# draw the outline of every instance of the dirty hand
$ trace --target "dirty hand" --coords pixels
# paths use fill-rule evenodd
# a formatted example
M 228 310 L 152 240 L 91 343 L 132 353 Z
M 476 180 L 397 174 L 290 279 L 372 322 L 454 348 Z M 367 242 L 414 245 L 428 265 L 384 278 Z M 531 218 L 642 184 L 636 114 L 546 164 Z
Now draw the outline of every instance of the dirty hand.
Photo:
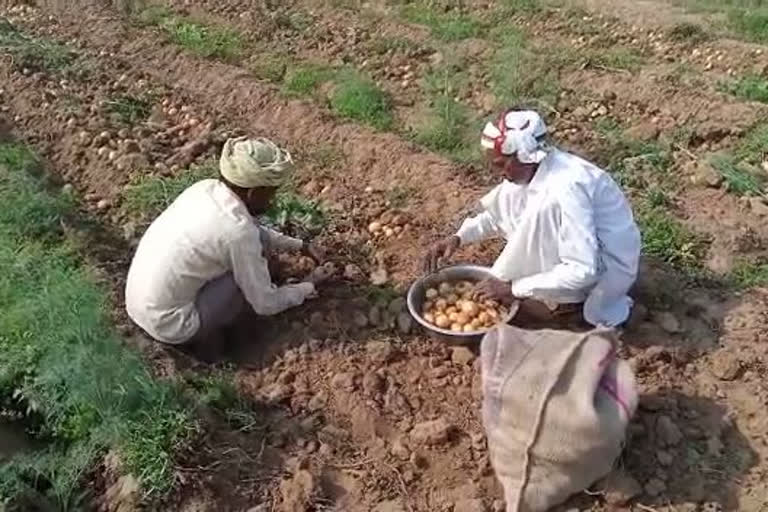
M 302 253 L 307 256 L 313 259 L 316 263 L 321 264 L 325 259 L 326 255 L 326 251 L 323 247 L 316 244 L 305 241 L 302 247 Z
M 304 280 L 306 282 L 311 282 L 316 286 L 328 280 L 334 273 L 336 267 L 332 264 L 328 265 L 321 265 L 316 267 Z
M 515 298 L 512 292 L 512 287 L 510 282 L 494 278 L 489 278 L 482 281 L 476 285 L 473 294 L 473 298 L 478 301 L 493 300 L 508 306 L 514 302 Z
M 448 258 L 454 254 L 459 247 L 461 242 L 460 237 L 453 235 L 438 242 L 429 249 L 424 260 L 424 271 L 430 273 L 434 272 L 437 268 L 441 260 Z

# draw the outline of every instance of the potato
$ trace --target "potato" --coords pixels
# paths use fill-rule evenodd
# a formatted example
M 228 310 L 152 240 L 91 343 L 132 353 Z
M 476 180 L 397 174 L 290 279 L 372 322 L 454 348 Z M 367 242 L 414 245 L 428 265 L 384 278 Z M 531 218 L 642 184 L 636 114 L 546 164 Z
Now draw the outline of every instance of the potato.
M 491 319 L 490 315 L 485 311 L 480 311 L 476 318 L 481 324 L 485 324 L 489 322 Z
M 440 314 L 435 317 L 435 324 L 436 326 L 441 328 L 445 328 L 450 327 L 451 323 L 447 316 Z
M 487 300 L 482 304 L 488 308 L 490 308 L 495 309 L 499 307 L 499 303 L 497 301 L 493 300 Z
M 473 332 L 471 331 L 477 330 L 471 324 L 467 324 L 463 326 L 463 332 Z
M 441 295 L 446 296 L 452 293 L 453 293 L 453 288 L 450 283 L 446 282 L 441 282 L 438 289 Z
M 463 326 L 464 325 L 468 324 L 470 322 L 470 318 L 464 313 L 457 313 L 455 322 L 458 323 Z
M 432 301 L 426 300 L 423 305 L 423 309 L 428 311 L 433 309 L 434 307 L 434 302 Z
M 427 288 L 425 295 L 428 300 L 433 300 L 437 298 L 439 294 L 438 290 L 434 288 L 429 288 L 428 290 Z
M 448 315 L 456 313 L 460 312 L 459 311 L 455 306 L 449 306 L 445 309 L 445 313 Z
M 430 323 L 431 324 L 435 324 L 435 317 L 432 313 L 428 312 L 426 313 L 424 313 L 423 316 L 424 320 Z
M 473 292 L 471 291 L 467 291 L 462 294 L 462 298 L 465 300 L 470 300 L 470 302 L 473 298 Z
M 435 301 L 435 309 L 439 311 L 444 311 L 448 306 L 447 302 L 443 299 L 442 298 Z
M 470 317 L 474 317 L 478 315 L 480 310 L 479 306 L 475 302 L 471 301 L 463 301 L 461 309 L 463 313 L 467 314 Z
M 463 331 L 463 327 L 461 324 L 455 323 L 451 325 L 451 330 L 455 332 L 461 332 Z
M 448 319 L 453 323 L 458 323 L 459 313 L 455 312 L 450 312 L 452 313 L 448 313 Z
M 459 296 L 454 293 L 453 293 L 446 295 L 446 299 L 449 304 L 454 304 L 459 300 Z
M 471 326 L 473 330 L 478 330 L 482 328 L 484 323 L 480 321 L 479 318 L 476 318 L 471 321 L 469 325 Z

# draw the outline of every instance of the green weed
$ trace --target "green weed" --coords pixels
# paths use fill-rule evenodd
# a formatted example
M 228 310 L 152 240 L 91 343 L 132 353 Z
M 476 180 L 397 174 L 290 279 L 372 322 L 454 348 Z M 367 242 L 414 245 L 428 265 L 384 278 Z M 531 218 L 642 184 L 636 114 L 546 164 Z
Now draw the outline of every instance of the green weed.
M 510 105 L 530 101 L 542 101 L 547 104 L 552 104 L 556 101 L 559 90 L 558 77 L 560 67 L 559 58 L 543 49 L 534 51 L 526 47 L 524 35 L 509 26 L 494 32 L 493 38 L 499 45 L 490 63 L 491 89 L 499 102 L 505 105 Z
M 417 194 L 416 190 L 409 187 L 395 186 L 388 191 L 387 196 L 391 206 L 394 208 L 403 208 L 410 202 L 408 201 Z
M 768 263 L 763 261 L 759 262 L 752 262 L 743 260 L 736 263 L 730 274 L 730 280 L 735 287 L 745 289 L 768 284 Z
M 47 40 L 31 37 L 24 34 L 6 20 L 0 18 L 0 52 L 13 56 L 13 64 L 20 69 L 25 68 L 35 71 L 41 71 L 58 72 L 65 71 L 72 67 L 76 59 L 76 54 L 70 49 L 60 44 Z
M 308 96 L 316 92 L 318 87 L 323 83 L 330 81 L 334 76 L 335 71 L 325 66 L 317 65 L 307 65 L 293 69 L 289 71 L 284 81 L 283 88 L 288 94 L 296 96 Z
M 21 503 L 31 492 L 52 503 L 55 510 L 66 510 L 79 504 L 78 484 L 97 458 L 110 449 L 118 452 L 127 472 L 142 476 L 142 488 L 150 495 L 158 495 L 172 487 L 174 450 L 188 438 L 196 426 L 171 387 L 152 378 L 137 355 L 122 345 L 109 323 L 106 292 L 96 285 L 90 270 L 77 263 L 75 251 L 62 234 L 61 226 L 74 212 L 70 198 L 48 193 L 42 180 L 30 173 L 40 165 L 28 150 L 16 144 L 0 144 L 0 200 L 5 205 L 0 214 L 0 355 L 0 396 L 12 396 L 13 400 L 0 400 L 4 413 L 39 418 L 32 433 L 43 444 L 38 451 L 11 459 L 0 466 L 0 502 Z
M 178 18 L 172 18 L 164 21 L 162 25 L 172 42 L 198 55 L 208 58 L 218 58 L 226 60 L 231 60 L 241 55 L 243 47 L 243 42 L 239 33 L 229 28 L 212 27 L 190 20 Z
M 424 25 L 430 28 L 432 35 L 436 38 L 443 41 L 457 41 L 477 36 L 481 29 L 481 23 L 473 17 L 455 12 L 440 12 L 427 5 L 419 4 L 408 4 L 403 8 L 401 13 L 405 20 L 411 23 Z
M 287 70 L 290 63 L 290 58 L 283 55 L 262 54 L 257 59 L 252 59 L 249 64 L 249 68 L 257 78 L 267 80 L 274 83 L 278 83 L 283 81 L 286 75 Z
M 747 8 L 744 10 L 733 10 L 728 14 L 729 25 L 731 29 L 745 37 L 746 39 L 757 42 L 764 42 L 768 41 L 768 11 L 764 7 L 760 9 Z
M 636 52 L 628 49 L 620 48 L 613 48 L 609 49 L 599 49 L 586 52 L 585 56 L 587 65 L 601 67 L 610 70 L 616 70 L 637 71 L 645 62 L 645 58 Z
M 709 36 L 702 26 L 694 23 L 686 22 L 680 22 L 682 23 L 675 24 L 667 33 L 669 39 L 673 41 L 682 42 L 688 42 L 694 44 L 701 43 L 709 39 Z
M 275 22 L 279 28 L 297 32 L 302 32 L 308 29 L 314 21 L 312 16 L 306 12 L 298 11 L 294 11 L 289 13 L 279 13 L 275 18 Z
M 691 271 L 699 268 L 707 246 L 706 240 L 689 230 L 663 208 L 645 206 L 638 209 L 637 214 L 637 221 L 642 234 L 644 254 L 655 257 L 681 270 Z
M 264 216 L 267 223 L 279 230 L 294 234 L 302 234 L 315 233 L 322 229 L 326 222 L 326 215 L 318 202 L 303 198 L 289 191 L 283 191 L 278 194 L 271 208 Z
M 212 178 L 218 176 L 218 167 L 213 162 L 192 167 L 176 176 L 169 177 L 143 176 L 136 182 L 124 188 L 122 195 L 122 208 L 126 213 L 148 218 L 155 217 L 174 201 L 186 188 L 203 179 Z
M 768 103 L 768 80 L 759 75 L 749 75 L 727 83 L 721 84 L 720 89 L 735 96 L 751 101 L 755 101 L 764 103 Z
M 107 110 L 118 118 L 121 122 L 131 125 L 144 121 L 149 118 L 152 109 L 151 100 L 148 98 L 129 95 L 121 95 L 106 102 Z
M 415 138 L 417 142 L 434 151 L 446 154 L 452 154 L 463 151 L 468 147 L 467 136 L 467 113 L 464 106 L 454 101 L 452 97 L 441 96 L 435 100 L 433 108 L 433 119 L 418 132 Z
M 336 85 L 331 98 L 331 106 L 334 112 L 342 117 L 348 118 L 368 124 L 380 130 L 387 130 L 392 126 L 393 120 L 391 101 L 387 93 L 382 90 L 371 80 L 352 71 L 342 72 L 338 77 Z
M 739 162 L 729 155 L 720 155 L 712 158 L 711 162 L 714 168 L 722 175 L 726 190 L 741 196 L 748 195 L 755 196 L 759 196 L 764 194 L 766 180 L 762 173 L 756 172 L 747 162 Z
M 412 40 L 404 37 L 374 37 L 368 44 L 368 48 L 374 53 L 381 55 L 388 54 L 386 53 L 405 52 L 415 50 L 419 48 L 419 44 Z

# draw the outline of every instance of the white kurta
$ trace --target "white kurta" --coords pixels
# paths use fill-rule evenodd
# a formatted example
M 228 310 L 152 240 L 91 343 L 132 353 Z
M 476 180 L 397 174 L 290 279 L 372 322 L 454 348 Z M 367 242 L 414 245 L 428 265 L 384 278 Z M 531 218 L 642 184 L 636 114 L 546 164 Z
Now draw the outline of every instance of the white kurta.
M 629 204 L 622 191 L 609 175 L 594 165 L 574 155 L 553 149 L 541 163 L 532 181 L 523 186 L 506 181 L 495 188 L 480 201 L 485 211 L 476 216 L 465 220 L 457 233 L 464 245 L 497 236 L 504 237 L 508 242 L 492 268 L 495 275 L 512 283 L 513 294 L 520 298 L 534 298 L 560 303 L 578 303 L 585 301 L 583 318 L 593 325 L 615 326 L 627 320 L 633 302 L 627 295 L 637 276 L 641 246 L 640 235 Z
M 261 241 L 262 232 L 266 237 L 272 250 L 297 250 L 301 248 L 301 241 L 258 226 L 242 202 L 228 187 L 218 180 L 203 180 L 186 189 L 150 226 L 140 241 L 128 275 L 126 290 L 126 307 L 129 315 L 136 323 L 157 340 L 169 343 L 180 343 L 193 337 L 201 325 L 195 306 L 195 300 L 199 291 L 206 283 L 231 271 L 235 281 L 245 297 L 258 315 L 273 315 L 300 304 L 315 291 L 311 283 L 277 287 L 272 283 Z

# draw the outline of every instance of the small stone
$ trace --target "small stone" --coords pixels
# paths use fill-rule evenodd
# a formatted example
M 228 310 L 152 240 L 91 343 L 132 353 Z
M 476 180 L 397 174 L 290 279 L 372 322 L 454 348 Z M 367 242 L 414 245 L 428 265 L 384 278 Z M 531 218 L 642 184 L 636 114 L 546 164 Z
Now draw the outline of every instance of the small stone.
M 644 489 L 647 495 L 651 497 L 657 497 L 666 490 L 666 484 L 662 481 L 656 478 L 653 478 L 646 483 Z
M 325 392 L 320 392 L 312 397 L 309 402 L 307 406 L 309 410 L 313 412 L 321 409 L 326 406 L 328 397 Z
M 382 322 L 382 316 L 380 308 L 374 304 L 369 311 L 368 316 L 368 322 L 373 326 L 379 326 Z
M 702 161 L 695 161 L 687 165 L 684 169 L 690 176 L 691 182 L 695 185 L 704 187 L 719 188 L 723 182 L 723 176 L 711 165 Z
M 683 439 L 683 435 L 678 426 L 673 422 L 671 418 L 665 415 L 661 415 L 656 422 L 656 433 L 659 439 L 664 446 L 673 446 L 678 444 Z
M 72 184 L 66 183 L 62 188 L 62 193 L 65 194 L 72 194 L 74 190 L 74 188 Z
M 344 271 L 344 277 L 349 280 L 356 281 L 362 279 L 364 275 L 360 267 L 354 264 L 346 264 Z
M 392 454 L 399 459 L 405 461 L 409 460 L 411 453 L 407 445 L 403 439 L 397 438 L 393 443 L 390 450 Z
M 663 466 L 670 466 L 674 459 L 673 455 L 668 452 L 664 451 L 657 451 L 657 458 L 659 462 Z
M 401 297 L 397 297 L 390 302 L 388 306 L 388 311 L 394 315 L 396 315 L 401 312 L 405 309 L 406 303 L 405 299 Z
M 366 351 L 370 359 L 378 363 L 385 363 L 389 361 L 394 353 L 394 349 L 391 343 L 386 341 L 377 341 L 373 342 L 366 343 Z
M 374 397 L 378 395 L 383 391 L 384 387 L 384 382 L 383 378 L 374 372 L 369 372 L 363 377 L 362 384 L 363 390 L 366 395 Z
M 106 199 L 102 199 L 98 201 L 96 206 L 98 210 L 102 211 L 108 209 L 110 206 L 110 202 Z
M 721 380 L 726 381 L 731 381 L 736 379 L 740 371 L 740 366 L 738 358 L 730 352 L 723 350 L 717 352 L 712 359 L 711 370 L 713 374 Z
M 487 508 L 484 503 L 482 499 L 472 498 L 474 499 L 465 499 L 455 502 L 453 512 L 487 512 Z
M 605 500 L 610 505 L 623 507 L 641 494 L 643 490 L 640 484 L 633 478 L 622 471 L 614 471 L 607 476 L 598 486 L 598 490 L 604 493 Z
M 453 427 L 443 417 L 439 419 L 420 423 L 414 426 L 410 434 L 412 442 L 421 445 L 437 445 L 446 443 L 449 439 Z
M 670 334 L 678 334 L 683 332 L 682 326 L 676 316 L 670 312 L 658 312 L 654 314 L 654 318 L 657 324 L 665 331 Z
M 644 141 L 649 141 L 656 140 L 660 133 L 659 127 L 649 122 L 644 122 L 629 128 L 626 132 L 626 134 L 629 138 Z
M 331 381 L 331 386 L 337 389 L 341 389 L 347 391 L 353 391 L 355 388 L 354 379 L 354 375 L 351 373 L 345 372 L 343 373 L 339 373 L 334 376 Z
M 761 217 L 768 217 L 768 204 L 761 198 L 757 197 L 749 198 L 749 205 L 752 212 Z
M 453 347 L 451 350 L 451 359 L 454 364 L 461 366 L 467 365 L 472 363 L 475 359 L 475 355 L 470 349 L 466 347 L 461 346 L 459 347 Z
M 413 327 L 413 320 L 411 316 L 408 312 L 400 312 L 397 317 L 397 321 L 398 329 L 401 334 L 409 334 Z
M 364 328 L 368 326 L 369 321 L 367 315 L 360 311 L 355 311 L 353 314 L 353 322 L 356 326 L 360 328 Z
M 379 268 L 371 273 L 370 278 L 371 283 L 375 286 L 379 286 L 383 285 L 387 283 L 389 278 L 388 273 L 386 269 L 382 267 L 383 268 Z

